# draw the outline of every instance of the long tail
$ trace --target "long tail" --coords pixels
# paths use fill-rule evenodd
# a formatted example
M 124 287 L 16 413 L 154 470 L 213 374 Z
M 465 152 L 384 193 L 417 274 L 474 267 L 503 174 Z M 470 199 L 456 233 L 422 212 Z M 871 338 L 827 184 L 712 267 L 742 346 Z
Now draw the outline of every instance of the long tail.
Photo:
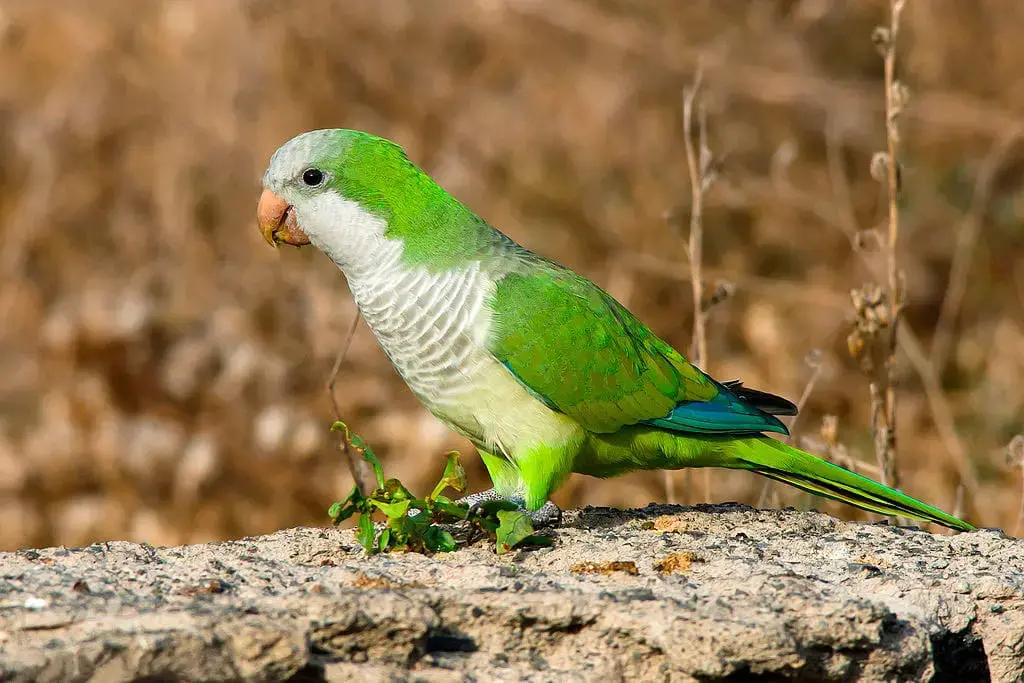
M 726 467 L 751 470 L 770 478 L 778 480 L 814 494 L 841 501 L 862 509 L 888 515 L 899 515 L 932 522 L 961 531 L 970 531 L 976 529 L 972 525 L 903 493 L 768 437 L 751 437 L 731 440 L 724 444 L 722 450 L 727 457 L 725 462 L 715 463 Z

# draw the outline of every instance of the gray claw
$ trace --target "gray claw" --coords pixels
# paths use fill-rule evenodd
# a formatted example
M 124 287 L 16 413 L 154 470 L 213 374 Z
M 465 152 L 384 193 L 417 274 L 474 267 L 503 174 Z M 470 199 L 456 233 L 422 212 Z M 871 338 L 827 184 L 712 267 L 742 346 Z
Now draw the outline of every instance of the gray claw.
M 553 503 L 549 501 L 538 510 L 531 512 L 526 511 L 525 500 L 518 496 L 507 498 L 499 494 L 493 488 L 485 491 L 467 495 L 455 502 L 469 505 L 471 509 L 484 503 L 496 500 L 507 500 L 515 505 L 521 510 L 528 513 L 535 527 L 556 527 L 561 523 L 562 511 Z
M 535 528 L 548 527 L 554 528 L 560 526 L 562 519 L 562 510 L 552 502 L 548 501 L 541 508 L 536 511 L 529 513 Z

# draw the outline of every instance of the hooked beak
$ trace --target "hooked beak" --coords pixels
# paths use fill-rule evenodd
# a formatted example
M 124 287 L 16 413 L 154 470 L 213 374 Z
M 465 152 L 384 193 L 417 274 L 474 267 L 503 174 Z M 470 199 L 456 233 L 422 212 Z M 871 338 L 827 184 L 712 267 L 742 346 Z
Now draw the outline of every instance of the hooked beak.
M 280 244 L 289 244 L 297 247 L 306 245 L 310 243 L 309 238 L 297 224 L 293 208 L 280 196 L 269 190 L 264 190 L 260 198 L 257 212 L 259 229 L 266 241 L 272 246 L 276 247 Z

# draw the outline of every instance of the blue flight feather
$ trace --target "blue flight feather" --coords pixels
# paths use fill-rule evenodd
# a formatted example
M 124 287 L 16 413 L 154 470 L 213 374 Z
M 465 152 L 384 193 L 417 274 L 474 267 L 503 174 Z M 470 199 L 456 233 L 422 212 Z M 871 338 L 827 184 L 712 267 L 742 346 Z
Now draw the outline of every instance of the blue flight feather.
M 647 424 L 673 431 L 709 434 L 727 434 L 773 432 L 789 435 L 788 429 L 780 420 L 734 395 L 724 386 L 717 382 L 720 393 L 710 401 L 685 401 L 677 405 L 667 416 L 643 421 Z

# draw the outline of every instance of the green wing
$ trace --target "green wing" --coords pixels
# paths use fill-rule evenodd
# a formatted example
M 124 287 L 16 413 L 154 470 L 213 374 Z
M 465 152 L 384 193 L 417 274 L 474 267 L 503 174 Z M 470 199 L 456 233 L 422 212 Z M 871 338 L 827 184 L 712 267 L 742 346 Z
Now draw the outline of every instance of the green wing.
M 625 425 L 649 422 L 672 429 L 671 417 L 680 405 L 713 405 L 723 392 L 723 387 L 686 361 L 684 357 L 653 333 L 607 293 L 576 273 L 553 266 L 534 273 L 510 273 L 498 281 L 492 304 L 496 323 L 490 351 L 530 390 L 552 408 L 571 416 L 592 432 L 610 433 Z

